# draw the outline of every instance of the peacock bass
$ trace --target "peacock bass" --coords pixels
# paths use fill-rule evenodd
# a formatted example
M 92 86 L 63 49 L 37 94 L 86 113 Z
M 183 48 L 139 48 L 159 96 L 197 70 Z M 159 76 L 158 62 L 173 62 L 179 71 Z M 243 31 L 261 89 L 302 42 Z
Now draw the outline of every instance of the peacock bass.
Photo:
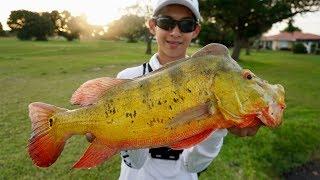
M 280 85 L 272 85 L 258 77 L 248 70 L 241 68 L 230 56 L 227 48 L 219 44 L 209 44 L 190 57 L 173 62 L 147 75 L 130 80 L 128 79 L 100 78 L 88 81 L 79 87 L 72 96 L 71 103 L 82 106 L 77 109 L 70 110 L 39 102 L 29 104 L 29 114 L 32 124 L 32 134 L 29 140 L 28 151 L 30 156 L 35 164 L 40 167 L 47 167 L 54 163 L 61 153 L 65 143 L 72 135 L 91 133 L 96 137 L 84 154 L 72 167 L 77 168 L 89 168 L 100 164 L 120 151 L 144 148 L 153 148 L 166 146 L 176 149 L 182 149 L 194 146 L 205 139 L 214 131 L 221 128 L 237 127 L 241 128 L 255 126 L 263 124 L 269 127 L 276 127 L 281 124 L 283 112 L 285 107 L 284 96 L 284 88 Z

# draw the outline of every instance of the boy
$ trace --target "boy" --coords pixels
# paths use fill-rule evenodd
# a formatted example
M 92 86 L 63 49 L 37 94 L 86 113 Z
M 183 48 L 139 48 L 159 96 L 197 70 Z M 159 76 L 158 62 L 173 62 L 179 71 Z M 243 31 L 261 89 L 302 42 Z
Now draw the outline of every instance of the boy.
M 122 160 L 121 167 L 120 180 L 141 180 L 164 179 L 189 180 L 194 180 L 198 179 L 197 173 L 202 171 L 207 168 L 212 161 L 218 154 L 223 143 L 223 139 L 227 132 L 226 128 L 214 132 L 204 141 L 196 146 L 182 150 L 173 150 L 167 147 L 151 149 L 145 149 L 125 151 L 121 151 Z M 158 48 L 157 53 L 152 56 L 149 62 L 139 66 L 126 69 L 120 72 L 116 77 L 123 79 L 131 79 L 143 75 L 160 68 L 167 63 L 186 57 L 186 51 L 192 39 L 197 37 L 200 31 L 199 21 L 200 15 L 197 0 L 158 0 L 154 8 L 153 18 L 148 22 L 150 32 L 156 37 Z M 233 133 L 242 136 L 253 135 L 257 132 L 258 128 L 238 129 L 234 128 L 228 130 Z

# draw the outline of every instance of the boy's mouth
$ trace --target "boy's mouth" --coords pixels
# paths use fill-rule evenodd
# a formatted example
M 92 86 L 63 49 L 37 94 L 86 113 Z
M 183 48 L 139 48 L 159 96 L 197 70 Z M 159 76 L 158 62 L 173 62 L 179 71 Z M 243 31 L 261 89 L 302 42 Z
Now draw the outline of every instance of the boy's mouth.
M 167 43 L 174 46 L 178 46 L 179 45 L 183 43 L 179 41 L 166 41 Z

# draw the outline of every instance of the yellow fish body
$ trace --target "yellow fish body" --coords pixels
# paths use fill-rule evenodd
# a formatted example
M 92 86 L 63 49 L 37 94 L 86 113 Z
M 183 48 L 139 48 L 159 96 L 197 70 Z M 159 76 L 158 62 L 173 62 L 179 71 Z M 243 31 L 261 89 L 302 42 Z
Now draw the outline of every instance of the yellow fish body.
M 91 133 L 96 137 L 83 156 L 73 167 L 78 168 L 88 168 L 96 166 L 122 150 L 168 146 L 175 149 L 181 149 L 191 147 L 208 137 L 214 130 L 236 126 L 241 128 L 255 126 L 261 123 L 273 128 L 280 124 L 285 106 L 284 99 L 284 88 L 280 85 L 271 85 L 257 77 L 248 70 L 244 70 L 230 57 L 226 47 L 218 44 L 209 44 L 189 58 L 179 60 L 147 75 L 131 80 L 127 80 L 107 78 L 100 78 L 86 82 L 72 95 L 71 102 L 83 106 L 77 109 L 69 110 L 38 102 L 29 104 L 29 113 L 32 123 L 32 136 L 29 141 L 29 153 L 35 164 L 41 167 L 47 167 L 54 163 L 60 154 L 67 139 L 74 134 L 82 134 Z

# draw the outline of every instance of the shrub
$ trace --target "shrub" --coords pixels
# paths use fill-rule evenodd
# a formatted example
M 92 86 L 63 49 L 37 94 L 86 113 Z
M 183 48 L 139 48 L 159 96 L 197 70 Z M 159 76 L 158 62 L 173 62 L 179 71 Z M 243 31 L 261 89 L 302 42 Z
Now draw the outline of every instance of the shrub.
M 307 52 L 307 50 L 305 46 L 301 43 L 297 43 L 293 45 L 293 50 L 292 48 L 293 52 L 293 53 L 300 54 L 306 54 Z

